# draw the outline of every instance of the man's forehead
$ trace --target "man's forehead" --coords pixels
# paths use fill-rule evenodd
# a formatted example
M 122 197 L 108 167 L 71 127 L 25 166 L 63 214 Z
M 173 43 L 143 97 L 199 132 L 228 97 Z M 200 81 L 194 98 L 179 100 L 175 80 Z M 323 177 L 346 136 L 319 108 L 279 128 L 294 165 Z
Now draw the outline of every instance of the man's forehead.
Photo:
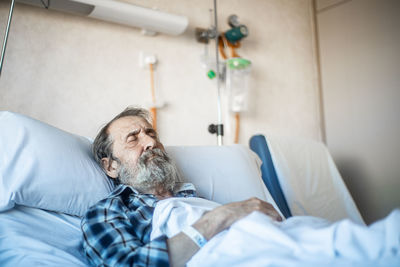
M 113 122 L 112 123 L 109 127 L 108 131 L 111 136 L 116 137 L 121 134 L 123 135 L 128 133 L 139 128 L 147 128 L 152 127 L 150 123 L 145 119 L 141 117 L 135 116 L 127 116 L 118 119 Z

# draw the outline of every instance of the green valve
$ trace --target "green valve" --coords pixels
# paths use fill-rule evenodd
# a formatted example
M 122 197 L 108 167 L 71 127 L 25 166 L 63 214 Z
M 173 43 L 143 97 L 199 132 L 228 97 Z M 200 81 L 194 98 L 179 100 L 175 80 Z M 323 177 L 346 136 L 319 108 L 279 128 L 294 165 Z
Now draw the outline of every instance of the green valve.
M 227 65 L 229 68 L 230 69 L 243 69 L 251 65 L 251 61 L 241 58 L 231 58 L 226 61 Z
M 207 72 L 207 76 L 211 79 L 212 79 L 216 77 L 216 73 L 212 70 L 210 70 Z

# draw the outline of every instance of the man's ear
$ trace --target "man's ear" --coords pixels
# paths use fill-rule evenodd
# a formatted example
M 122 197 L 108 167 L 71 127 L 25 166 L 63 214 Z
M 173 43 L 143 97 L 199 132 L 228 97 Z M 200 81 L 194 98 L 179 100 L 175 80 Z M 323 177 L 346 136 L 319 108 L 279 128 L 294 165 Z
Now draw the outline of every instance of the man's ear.
M 117 161 L 115 160 L 111 160 L 112 161 L 110 165 L 110 160 L 109 158 L 102 158 L 101 161 L 103 169 L 104 169 L 108 176 L 115 179 L 116 178 L 118 178 L 119 165 Z

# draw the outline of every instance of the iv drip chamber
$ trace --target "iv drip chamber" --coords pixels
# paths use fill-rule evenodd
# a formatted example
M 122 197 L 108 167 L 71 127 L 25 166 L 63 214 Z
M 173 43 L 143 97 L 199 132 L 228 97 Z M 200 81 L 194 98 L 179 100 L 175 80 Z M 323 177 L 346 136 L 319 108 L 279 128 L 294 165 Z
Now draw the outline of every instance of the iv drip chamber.
M 226 61 L 226 89 L 228 100 L 228 106 L 230 111 L 236 113 L 244 111 L 247 111 L 248 107 L 249 97 L 249 82 L 251 70 L 251 61 L 241 58 L 231 58 Z

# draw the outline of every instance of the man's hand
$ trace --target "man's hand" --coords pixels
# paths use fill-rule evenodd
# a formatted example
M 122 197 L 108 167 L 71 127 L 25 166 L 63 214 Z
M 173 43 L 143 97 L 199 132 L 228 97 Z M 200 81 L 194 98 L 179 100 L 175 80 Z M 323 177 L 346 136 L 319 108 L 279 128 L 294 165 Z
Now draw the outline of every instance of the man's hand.
M 220 232 L 230 227 L 235 222 L 246 216 L 254 211 L 259 211 L 269 216 L 278 221 L 282 221 L 282 218 L 272 205 L 257 198 L 252 198 L 247 200 L 239 202 L 235 202 L 218 207 L 206 213 L 197 221 L 192 226 L 195 228 L 208 240 Z M 199 249 L 195 243 L 182 232 L 167 240 L 169 256 L 170 256 L 170 266 L 185 266 L 186 263 Z
M 261 200 L 257 198 L 251 198 L 244 201 L 231 203 L 218 207 L 213 210 L 208 212 L 201 217 L 193 226 L 208 240 L 220 232 L 228 228 L 235 222 L 248 215 L 254 211 L 258 211 L 267 215 L 274 219 L 274 220 L 281 221 L 282 219 L 278 212 L 274 208 L 271 204 Z

